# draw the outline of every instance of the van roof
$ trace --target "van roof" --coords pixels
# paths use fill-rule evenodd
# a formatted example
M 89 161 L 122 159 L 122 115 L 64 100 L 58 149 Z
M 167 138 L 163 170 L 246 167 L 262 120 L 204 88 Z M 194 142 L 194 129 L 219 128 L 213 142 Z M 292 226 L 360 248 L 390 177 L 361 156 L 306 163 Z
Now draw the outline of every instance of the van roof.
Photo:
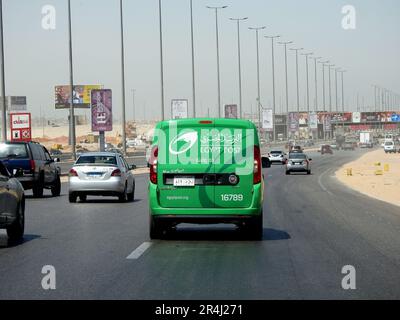
M 216 118 L 189 118 L 185 119 L 177 119 L 162 121 L 157 124 L 156 128 L 164 128 L 171 124 L 172 121 L 182 126 L 191 126 L 200 124 L 201 122 L 212 122 L 209 124 L 217 124 L 220 126 L 224 126 L 228 127 L 232 126 L 236 127 L 238 126 L 249 129 L 256 129 L 256 126 L 252 122 L 248 120 L 238 119 Z M 205 123 L 204 126 L 208 125 Z

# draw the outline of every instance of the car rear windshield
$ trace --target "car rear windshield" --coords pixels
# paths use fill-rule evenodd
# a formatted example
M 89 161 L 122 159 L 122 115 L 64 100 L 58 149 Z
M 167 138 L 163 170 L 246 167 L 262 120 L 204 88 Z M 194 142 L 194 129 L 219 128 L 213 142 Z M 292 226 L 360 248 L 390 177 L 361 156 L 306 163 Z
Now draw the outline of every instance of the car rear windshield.
M 289 159 L 305 159 L 307 158 L 305 154 L 297 153 L 292 153 L 289 155 Z
M 284 152 L 280 151 L 272 151 L 269 153 L 274 154 L 281 154 Z
M 86 164 L 105 165 L 117 165 L 116 157 L 114 156 L 92 156 L 86 155 L 84 156 L 80 156 L 78 160 L 77 159 L 76 164 Z
M 3 159 L 8 158 L 23 159 L 28 158 L 28 156 L 27 149 L 25 144 L 0 144 L 0 158 Z

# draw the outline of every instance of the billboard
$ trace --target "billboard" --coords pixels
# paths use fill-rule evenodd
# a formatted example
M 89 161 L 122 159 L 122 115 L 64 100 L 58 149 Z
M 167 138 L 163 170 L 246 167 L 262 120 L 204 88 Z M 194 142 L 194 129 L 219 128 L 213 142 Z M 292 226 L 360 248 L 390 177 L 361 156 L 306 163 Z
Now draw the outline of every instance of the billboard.
M 318 118 L 317 113 L 314 112 L 309 114 L 309 125 L 310 129 L 317 129 L 318 127 Z
M 275 125 L 286 125 L 287 123 L 287 116 L 285 115 L 275 115 Z
M 361 113 L 359 112 L 353 112 L 352 118 L 352 122 L 355 123 L 360 123 L 361 121 Z
M 262 128 L 265 129 L 267 130 L 265 131 L 273 131 L 273 111 L 270 109 L 263 109 L 262 114 Z
M 26 96 L 11 96 L 10 99 L 10 101 L 7 105 L 9 111 L 26 111 L 27 109 L 27 100 Z
M 299 130 L 299 114 L 295 112 L 291 112 L 290 114 L 289 112 L 289 128 L 291 132 L 295 132 Z
M 352 122 L 352 113 L 348 112 L 349 113 L 331 113 L 331 123 L 344 123 L 342 122 L 348 123 Z
M 108 89 L 96 89 L 91 91 L 91 107 L 92 127 L 92 131 L 104 132 L 105 131 L 112 131 L 112 90 Z
M 188 118 L 188 100 L 180 99 L 175 99 L 171 101 L 171 109 L 172 119 L 183 119 Z
M 103 85 L 74 85 L 73 90 L 73 98 L 74 108 L 79 108 L 90 109 L 91 91 L 94 90 L 102 89 Z M 70 86 L 68 85 L 55 86 L 55 109 L 66 109 L 70 107 L 70 96 L 71 98 L 70 90 Z
M 324 119 L 323 124 L 324 122 L 324 128 L 325 132 L 330 132 L 332 129 L 331 123 L 332 123 L 331 121 L 332 117 L 331 119 L 331 114 L 328 113 L 324 115 Z
M 29 113 L 10 113 L 10 123 L 11 137 L 11 141 L 31 141 L 31 114 Z
M 225 113 L 225 118 L 230 118 L 237 119 L 238 117 L 238 106 L 236 105 L 225 105 L 225 109 L 224 107 Z
M 308 113 L 301 112 L 303 113 L 299 113 L 298 118 L 300 128 L 301 127 L 309 126 L 308 125 Z

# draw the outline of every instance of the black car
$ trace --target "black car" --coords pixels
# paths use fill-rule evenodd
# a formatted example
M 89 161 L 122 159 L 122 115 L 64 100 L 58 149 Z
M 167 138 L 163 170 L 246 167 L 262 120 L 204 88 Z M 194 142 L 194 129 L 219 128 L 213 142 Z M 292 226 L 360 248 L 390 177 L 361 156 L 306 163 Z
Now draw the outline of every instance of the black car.
M 14 177 L 22 174 L 22 170 L 14 170 L 14 175 L 10 174 L 5 165 L 0 160 L 0 229 L 6 229 L 8 237 L 12 240 L 20 240 L 23 236 L 24 232 L 25 210 L 25 203 L 24 190 L 20 182 Z
M 32 188 L 34 197 L 42 197 L 44 189 L 51 189 L 52 196 L 60 196 L 61 184 L 60 178 L 61 170 L 56 164 L 60 160 L 56 158 L 53 159 L 47 149 L 39 143 L 33 142 L 7 142 L 3 143 L 0 143 L 0 161 L 2 161 L 10 173 L 15 169 L 22 169 L 22 174 L 18 178 L 18 179 L 26 191 Z

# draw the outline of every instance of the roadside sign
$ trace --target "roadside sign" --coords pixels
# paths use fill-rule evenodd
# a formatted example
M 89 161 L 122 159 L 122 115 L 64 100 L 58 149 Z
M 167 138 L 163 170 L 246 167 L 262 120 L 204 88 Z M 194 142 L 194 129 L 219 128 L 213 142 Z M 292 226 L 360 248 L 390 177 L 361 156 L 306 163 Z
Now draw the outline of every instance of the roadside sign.
M 273 131 L 273 110 L 269 109 L 263 109 L 262 114 L 262 128 L 265 129 L 270 132 Z
M 31 132 L 31 114 L 29 113 L 10 113 L 10 118 L 11 140 L 14 141 L 31 141 L 32 137 Z
M 104 132 L 105 131 L 112 131 L 112 89 L 97 89 L 95 90 L 91 90 L 91 104 L 92 126 L 92 131 Z
M 171 101 L 171 109 L 172 119 L 183 119 L 188 118 L 188 100 L 182 99 L 175 99 Z
M 234 104 L 232 105 L 226 105 L 224 106 L 225 114 L 225 118 L 232 119 L 237 119 L 238 117 L 238 106 Z

